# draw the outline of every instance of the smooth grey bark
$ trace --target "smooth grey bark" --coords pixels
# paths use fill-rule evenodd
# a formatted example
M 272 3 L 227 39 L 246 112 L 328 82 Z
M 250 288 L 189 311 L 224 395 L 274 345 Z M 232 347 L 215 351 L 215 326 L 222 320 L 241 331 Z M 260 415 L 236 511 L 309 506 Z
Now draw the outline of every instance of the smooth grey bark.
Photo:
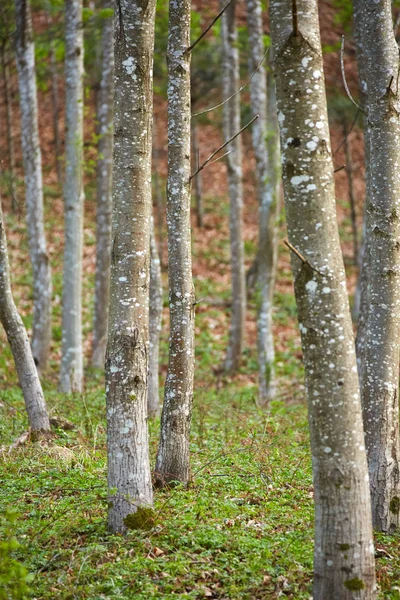
M 191 201 L 190 178 L 190 137 L 191 109 L 190 78 L 190 52 L 186 52 L 190 44 L 191 0 L 169 0 L 169 29 L 167 55 L 168 65 L 168 161 L 167 206 L 169 296 L 170 321 L 169 360 L 161 422 L 161 431 L 155 471 L 156 483 L 160 486 L 176 481 L 188 483 L 190 475 L 190 463 L 189 442 L 193 394 L 194 360 L 194 327 L 195 297 L 192 275 L 190 207 Z
M 259 405 L 266 406 L 276 396 L 275 357 L 272 329 L 272 308 L 277 250 L 276 213 L 279 202 L 280 183 L 279 162 L 279 146 L 277 135 L 276 109 L 272 76 L 269 77 L 269 89 L 267 93 L 267 77 L 265 68 L 262 62 L 265 52 L 262 18 L 262 7 L 261 0 L 247 0 L 247 17 L 249 37 L 249 71 L 252 75 L 250 83 L 250 96 L 252 113 L 259 116 L 252 126 L 252 141 L 256 162 L 256 186 L 259 209 L 259 241 L 257 261 L 257 299 L 258 303 L 257 340 L 259 371 Z M 270 96 L 269 103 L 267 96 L 268 92 Z
M 130 515 L 140 507 L 152 507 L 153 500 L 148 441 L 147 412 L 149 352 L 149 284 L 150 262 L 150 226 L 152 206 L 151 179 L 152 113 L 155 0 L 121 0 L 115 16 L 115 34 L 114 155 L 110 305 L 106 362 L 106 378 L 109 500 L 108 527 L 112 533 L 122 533 L 126 531 Z
M 104 368 L 105 352 L 106 348 L 109 305 L 110 277 L 111 222 L 112 204 L 113 135 L 113 105 L 114 83 L 114 25 L 113 18 L 107 18 L 103 25 L 101 46 L 102 50 L 102 72 L 100 88 L 98 95 L 98 112 L 97 112 L 99 132 L 97 171 L 96 253 L 94 317 L 92 353 L 92 365 L 99 368 Z M 114 5 L 114 0 L 103 0 L 103 9 L 112 9 Z
M 203 227 L 203 213 L 202 190 L 202 174 L 200 171 L 193 179 L 193 183 L 195 199 L 196 213 L 197 225 L 199 228 Z M 194 167 L 196 170 L 199 166 L 199 153 L 198 132 L 198 128 L 196 124 L 192 120 L 191 129 L 192 151 L 194 162 Z
M 391 532 L 399 527 L 400 506 L 399 439 L 399 367 L 400 301 L 400 136 L 398 74 L 400 67 L 398 46 L 394 37 L 390 0 L 381 0 L 371 3 L 359 0 L 354 0 L 354 26 L 363 36 L 362 52 L 357 59 L 363 63 L 361 69 L 366 99 L 365 103 L 369 127 L 369 155 L 368 174 L 370 187 L 367 208 L 367 245 L 369 272 L 367 289 L 368 297 L 368 311 L 366 319 L 363 350 L 362 405 L 369 470 L 373 521 L 374 527 L 380 531 Z
M 322 53 L 319 30 L 317 0 L 298 0 L 292 16 L 292 0 L 273 0 L 270 4 L 270 16 L 281 145 L 286 214 L 305 370 L 313 469 L 315 507 L 314 600 L 363 600 L 376 598 L 373 540 L 367 467 L 354 343 L 343 261 L 336 218 L 334 180 L 325 92 Z
M 50 431 L 50 424 L 43 393 L 25 327 L 15 305 L 12 295 L 6 237 L 0 199 L 0 320 L 6 333 L 13 355 L 19 379 L 23 394 L 29 422 L 33 434 Z
M 161 267 L 155 235 L 154 220 L 152 216 L 151 221 L 150 244 L 150 273 L 149 296 L 149 370 L 148 393 L 148 414 L 151 419 L 157 417 L 160 411 L 159 394 L 159 344 L 162 319 L 163 297 L 161 274 Z
M 44 223 L 42 168 L 41 153 L 39 139 L 37 97 L 34 46 L 31 16 L 29 0 L 15 0 L 16 22 L 16 50 L 21 116 L 21 126 L 22 148 L 26 190 L 26 207 L 29 249 L 33 272 L 33 298 L 32 351 L 35 363 L 39 371 L 45 368 L 50 350 L 51 336 L 51 307 L 52 287 L 50 263 L 47 252 Z
M 230 215 L 229 219 L 231 259 L 232 295 L 232 311 L 228 347 L 224 367 L 226 371 L 233 371 L 237 369 L 240 363 L 244 340 L 246 302 L 244 252 L 242 229 L 243 194 L 242 183 L 242 154 L 241 139 L 239 135 L 229 146 L 230 152 L 227 157 L 229 194 L 230 202 Z M 232 96 L 239 89 L 239 58 L 237 32 L 235 20 L 235 14 L 236 0 L 233 0 L 222 16 L 221 21 L 222 49 L 222 91 L 224 99 Z M 240 94 L 236 94 L 230 101 L 225 103 L 223 107 L 223 125 L 224 141 L 229 140 L 234 134 L 240 130 Z M 221 0 L 221 8 L 227 3 Z
M 18 206 L 17 190 L 15 177 L 16 173 L 15 166 L 15 155 L 14 140 L 12 128 L 13 120 L 13 115 L 12 98 L 10 82 L 9 61 L 9 51 L 7 47 L 7 41 L 3 40 L 0 48 L 1 54 L 1 60 L 3 76 L 4 94 L 6 117 L 7 145 L 8 161 L 9 170 L 8 185 L 12 201 L 13 210 L 17 210 Z
M 83 204 L 84 200 L 83 181 L 83 50 L 82 0 L 65 0 L 65 38 L 66 42 L 65 55 L 65 117 L 66 125 L 65 158 L 66 166 L 64 188 L 65 245 L 64 252 L 62 306 L 62 355 L 60 381 L 60 390 L 67 393 L 81 392 L 83 388 L 82 310 L 82 269 L 83 247 Z

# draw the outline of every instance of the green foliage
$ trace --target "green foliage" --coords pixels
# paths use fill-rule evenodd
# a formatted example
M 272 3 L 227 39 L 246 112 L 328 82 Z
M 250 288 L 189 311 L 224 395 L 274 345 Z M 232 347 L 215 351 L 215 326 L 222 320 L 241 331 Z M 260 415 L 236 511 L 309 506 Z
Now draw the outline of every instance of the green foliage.
M 25 598 L 30 589 L 30 584 L 33 577 L 22 564 L 15 557 L 16 551 L 21 547 L 15 536 L 15 531 L 18 515 L 17 513 L 11 510 L 6 511 L 0 522 L 1 533 L 0 548 L 0 600 L 19 600 Z

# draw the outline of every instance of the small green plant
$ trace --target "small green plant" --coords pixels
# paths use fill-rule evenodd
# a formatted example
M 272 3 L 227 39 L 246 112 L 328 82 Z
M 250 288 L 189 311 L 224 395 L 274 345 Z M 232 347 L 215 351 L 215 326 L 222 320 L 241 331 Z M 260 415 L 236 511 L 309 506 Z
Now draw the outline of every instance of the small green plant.
M 14 533 L 18 515 L 15 511 L 7 510 L 2 519 L 1 525 L 3 530 L 2 540 L 0 542 L 0 600 L 17 600 L 25 598 L 30 589 L 30 583 L 33 579 L 33 575 L 29 574 L 27 570 L 14 556 L 15 551 L 21 546 L 16 538 Z

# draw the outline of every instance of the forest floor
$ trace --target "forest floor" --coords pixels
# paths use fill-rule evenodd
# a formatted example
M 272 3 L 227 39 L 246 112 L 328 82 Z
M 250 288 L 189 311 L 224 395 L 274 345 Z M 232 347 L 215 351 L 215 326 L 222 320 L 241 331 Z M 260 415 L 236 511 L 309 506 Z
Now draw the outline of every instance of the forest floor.
M 102 372 L 86 369 L 86 393 L 68 397 L 57 392 L 61 331 L 62 205 L 56 188 L 46 189 L 47 228 L 54 279 L 54 317 L 52 354 L 49 368 L 42 380 L 51 415 L 66 418 L 76 426 L 71 430 L 57 429 L 53 440 L 10 449 L 10 445 L 28 426 L 11 355 L 2 331 L 0 335 L 0 442 L 0 505 L 2 509 L 0 556 L 0 598 L 20 598 L 9 589 L 22 572 L 10 569 L 10 555 L 22 563 L 31 576 L 27 598 L 73 600 L 177 598 L 262 599 L 288 598 L 308 600 L 311 596 L 313 540 L 313 489 L 300 346 L 287 250 L 280 244 L 277 289 L 275 293 L 274 325 L 277 353 L 278 396 L 267 413 L 257 408 L 257 360 L 255 348 L 255 300 L 249 299 L 247 343 L 240 372 L 232 378 L 220 374 L 227 342 L 230 291 L 229 272 L 228 205 L 209 195 L 206 199 L 205 227 L 201 230 L 193 226 L 196 295 L 199 300 L 196 322 L 196 378 L 191 445 L 192 459 L 192 481 L 189 487 L 155 492 L 155 521 L 149 529 L 129 531 L 127 537 L 111 536 L 106 531 L 107 499 L 106 470 L 105 403 Z M 24 220 L 7 211 L 7 226 L 14 292 L 26 324 L 30 327 L 31 283 Z M 376 536 L 379 598 L 400 599 L 400 549 L 398 536 Z M 86 204 L 84 302 L 84 333 L 86 356 L 90 354 L 90 338 L 93 298 L 94 232 L 93 228 L 94 202 L 89 191 Z M 254 255 L 257 212 L 251 203 L 246 209 L 246 258 L 249 265 Z M 167 364 L 167 318 L 165 314 L 161 348 L 162 384 Z M 151 450 L 153 461 L 157 449 L 159 421 L 150 424 Z M 344 249 L 350 245 L 348 221 L 342 217 Z M 8 549 L 15 536 L 19 546 L 10 553 Z M 345 201 L 338 205 L 343 214 L 349 211 Z

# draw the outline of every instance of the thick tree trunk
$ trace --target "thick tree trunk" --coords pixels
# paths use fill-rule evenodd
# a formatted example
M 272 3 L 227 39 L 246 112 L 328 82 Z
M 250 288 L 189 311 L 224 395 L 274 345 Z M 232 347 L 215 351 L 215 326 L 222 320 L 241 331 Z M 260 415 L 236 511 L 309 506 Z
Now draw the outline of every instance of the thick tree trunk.
M 246 302 L 244 256 L 244 249 L 242 235 L 242 215 L 243 201 L 242 178 L 242 156 L 241 139 L 239 135 L 229 146 L 230 152 L 227 157 L 230 206 L 230 217 L 229 221 L 230 233 L 231 261 L 232 291 L 232 312 L 227 353 L 225 364 L 225 370 L 230 371 L 236 370 L 240 363 L 244 340 Z M 222 48 L 222 89 L 224 100 L 232 95 L 239 89 L 239 57 L 235 13 L 236 0 L 233 0 L 221 18 Z M 223 128 L 225 141 L 231 138 L 233 134 L 240 130 L 240 95 L 238 94 L 228 102 L 224 104 Z M 221 7 L 227 3 L 221 0 Z
M 279 198 L 279 175 L 276 171 L 279 164 L 277 136 L 276 108 L 274 100 L 274 84 L 271 77 L 269 78 L 270 90 L 270 103 L 267 98 L 267 78 L 262 60 L 265 53 L 261 0 L 247 0 L 247 15 L 250 49 L 249 70 L 252 75 L 250 86 L 250 93 L 252 113 L 259 116 L 252 126 L 252 139 L 256 162 L 256 174 L 257 196 L 259 207 L 259 244 L 257 262 L 257 297 L 258 305 L 257 340 L 259 367 L 259 404 L 264 406 L 274 399 L 276 392 L 275 367 L 274 363 L 275 357 L 272 330 L 272 307 L 276 257 L 276 211 Z
M 43 393 L 30 346 L 26 330 L 13 300 L 10 280 L 6 238 L 0 200 L 0 320 L 6 333 L 14 358 L 24 398 L 30 426 L 34 433 L 50 431 L 50 424 Z
M 363 62 L 361 69 L 366 86 L 366 109 L 369 125 L 370 160 L 368 167 L 370 182 L 370 193 L 367 206 L 367 228 L 369 273 L 368 284 L 368 311 L 365 329 L 363 357 L 362 399 L 365 435 L 369 468 L 373 522 L 375 528 L 381 531 L 390 532 L 399 527 L 400 510 L 399 435 L 399 357 L 400 313 L 400 213 L 399 209 L 400 187 L 400 128 L 398 108 L 400 97 L 398 88 L 399 52 L 393 32 L 391 5 L 390 0 L 379 0 L 373 4 L 354 0 L 354 21 L 356 29 L 363 34 L 363 48 L 358 60 Z
M 314 600 L 369 600 L 375 598 L 374 554 L 367 469 L 354 343 L 344 268 L 336 219 L 335 196 L 317 5 L 317 0 L 298 0 L 296 6 L 289 0 L 273 0 L 270 5 L 271 30 L 274 52 L 274 66 L 277 89 L 278 117 L 281 133 L 282 163 L 288 231 L 292 252 L 292 262 L 305 368 L 313 467 L 315 506 Z
M 140 507 L 150 507 L 153 502 L 147 423 L 149 324 L 150 227 L 152 205 L 151 178 L 152 114 L 152 77 L 154 41 L 155 0 L 121 0 L 115 16 L 115 62 L 113 199 L 110 306 L 106 367 L 109 508 L 108 525 L 111 532 L 125 532 L 129 524 L 129 516 Z
M 169 276 L 170 335 L 169 346 L 169 362 L 162 413 L 160 443 L 157 456 L 155 476 L 158 485 L 176 481 L 187 483 L 190 476 L 189 440 L 193 395 L 194 360 L 194 309 L 195 297 L 192 277 L 190 211 L 191 198 L 190 185 L 190 124 L 191 120 L 190 83 L 190 52 L 186 51 L 190 44 L 191 0 L 171 0 L 169 5 L 168 68 L 168 159 L 167 212 Z
M 61 391 L 68 393 L 82 391 L 83 385 L 82 311 L 82 266 L 83 244 L 83 204 L 84 200 L 83 181 L 83 42 L 82 15 L 82 0 L 66 0 L 65 7 L 66 33 L 65 78 L 66 100 L 66 140 L 65 155 L 66 167 L 64 187 L 65 247 L 64 252 L 62 312 L 62 355 L 60 385 Z
M 149 298 L 149 372 L 148 395 L 148 414 L 150 418 L 155 418 L 159 413 L 160 408 L 159 397 L 159 343 L 161 328 L 163 302 L 162 291 L 161 268 L 155 235 L 154 220 L 152 216 L 151 221 L 150 244 L 150 275 Z
M 39 140 L 37 98 L 35 64 L 33 36 L 29 0 L 15 0 L 16 16 L 16 38 L 17 60 L 21 115 L 22 148 L 26 189 L 26 203 L 29 249 L 33 272 L 33 292 L 34 298 L 32 336 L 32 351 L 35 363 L 39 371 L 45 368 L 50 350 L 51 334 L 51 306 L 52 286 L 50 265 L 47 253 L 44 225 L 43 190 L 41 153 Z
M 13 120 L 13 116 L 12 97 L 10 84 L 9 61 L 9 52 L 7 46 L 7 42 L 3 40 L 1 47 L 1 59 L 3 75 L 4 92 L 4 96 L 6 115 L 7 147 L 9 172 L 8 183 L 9 190 L 12 200 L 12 205 L 15 212 L 18 208 L 18 202 L 15 175 L 15 157 L 14 140 L 12 128 Z
M 97 178 L 96 253 L 95 293 L 92 365 L 99 368 L 104 368 L 107 334 L 109 303 L 110 273 L 111 219 L 112 205 L 112 176 L 113 154 L 113 105 L 114 83 L 114 25 L 113 18 L 107 18 L 103 25 L 102 40 L 102 74 L 98 99 L 99 142 L 98 147 Z M 103 9 L 113 8 L 114 4 L 113 0 L 103 0 Z

